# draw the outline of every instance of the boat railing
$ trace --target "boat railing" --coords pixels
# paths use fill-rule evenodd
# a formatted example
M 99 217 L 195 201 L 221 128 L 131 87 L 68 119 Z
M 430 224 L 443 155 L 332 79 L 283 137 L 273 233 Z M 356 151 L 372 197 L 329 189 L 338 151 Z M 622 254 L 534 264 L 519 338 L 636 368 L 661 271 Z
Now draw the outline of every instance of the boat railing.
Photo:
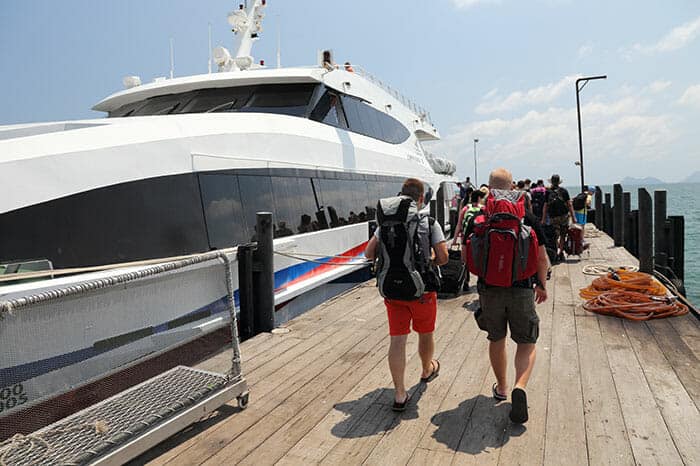
M 352 64 L 352 68 L 356 73 L 381 88 L 387 92 L 412 111 L 418 115 L 420 119 L 432 125 L 433 124 L 429 112 L 404 95 L 399 91 L 387 84 L 365 69 L 361 66 Z

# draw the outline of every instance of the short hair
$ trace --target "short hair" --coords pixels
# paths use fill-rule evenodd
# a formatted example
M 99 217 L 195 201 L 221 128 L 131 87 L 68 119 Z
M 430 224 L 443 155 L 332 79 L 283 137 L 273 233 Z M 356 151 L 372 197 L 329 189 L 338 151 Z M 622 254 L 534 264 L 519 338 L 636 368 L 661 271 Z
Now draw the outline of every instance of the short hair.
M 471 203 L 475 203 L 479 202 L 479 200 L 485 196 L 485 192 L 478 190 L 474 191 L 473 191 L 470 197 L 470 201 Z
M 525 181 L 521 180 L 520 179 L 517 183 L 517 187 L 520 189 L 523 189 L 525 186 Z
M 424 187 L 423 182 L 415 178 L 409 178 L 404 181 L 401 190 L 401 194 L 411 197 L 416 203 L 424 193 Z
M 511 189 L 514 185 L 512 178 L 512 174 L 507 169 L 503 168 L 497 168 L 492 171 L 489 176 L 489 189 L 495 189 L 506 190 Z
M 542 186 L 544 185 L 544 181 L 542 179 L 538 179 L 536 183 L 538 186 Z
M 530 184 L 532 183 L 531 179 L 527 178 L 524 180 L 525 184 Z

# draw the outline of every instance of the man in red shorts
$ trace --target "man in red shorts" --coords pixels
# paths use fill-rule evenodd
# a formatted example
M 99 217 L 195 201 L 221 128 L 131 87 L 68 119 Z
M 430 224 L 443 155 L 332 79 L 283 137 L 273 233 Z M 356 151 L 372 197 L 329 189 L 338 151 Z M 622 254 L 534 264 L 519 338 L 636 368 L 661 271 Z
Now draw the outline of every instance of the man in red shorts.
M 440 368 L 439 362 L 433 358 L 435 348 L 433 334 L 435 325 L 437 306 L 437 295 L 435 291 L 429 291 L 416 300 L 385 299 L 385 305 L 387 310 L 390 336 L 390 345 L 388 355 L 389 366 L 395 388 L 395 401 L 393 407 L 394 411 L 404 411 L 409 398 L 404 381 L 406 361 L 406 341 L 411 328 L 419 334 L 418 352 L 422 365 L 421 381 L 428 382 L 437 376 Z M 424 216 L 424 227 L 416 228 L 419 239 L 431 245 L 434 265 L 442 265 L 448 262 L 448 251 L 443 232 L 440 225 Z M 420 210 L 424 201 L 424 184 L 416 179 L 407 179 L 402 186 L 401 195 L 411 197 Z M 372 261 L 377 255 L 377 250 L 381 229 L 377 230 L 369 242 L 364 255 Z

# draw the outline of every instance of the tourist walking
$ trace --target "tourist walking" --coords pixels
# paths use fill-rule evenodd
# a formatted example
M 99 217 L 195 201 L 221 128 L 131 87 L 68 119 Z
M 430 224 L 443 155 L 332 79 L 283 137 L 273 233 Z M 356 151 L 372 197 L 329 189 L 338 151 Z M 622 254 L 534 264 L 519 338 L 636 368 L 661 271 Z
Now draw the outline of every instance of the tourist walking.
M 418 353 L 422 363 L 421 382 L 429 382 L 439 375 L 440 365 L 439 360 L 433 359 L 435 348 L 433 333 L 435 328 L 439 279 L 434 266 L 444 265 L 448 260 L 448 250 L 442 229 L 433 219 L 419 212 L 424 202 L 424 184 L 419 180 L 410 178 L 405 181 L 399 197 L 383 199 L 378 202 L 377 217 L 379 226 L 370 240 L 365 251 L 365 256 L 371 260 L 377 259 L 377 277 L 379 291 L 385 299 L 390 335 L 388 362 L 395 389 L 393 411 L 404 411 L 410 398 L 404 380 L 406 361 L 406 341 L 411 328 L 418 333 Z
M 506 339 L 508 327 L 517 347 L 515 358 L 515 379 L 511 396 L 512 408 L 509 416 L 512 422 L 520 424 L 528 420 L 526 387 L 535 362 L 535 347 L 539 334 L 539 321 L 534 303 L 541 303 L 547 300 L 546 280 L 549 261 L 543 244 L 544 240 L 540 224 L 535 217 L 525 212 L 524 192 L 511 190 L 512 176 L 508 170 L 501 168 L 493 171 L 488 179 L 490 192 L 483 214 L 475 217 L 465 232 L 470 235 L 467 244 L 469 269 L 479 277 L 477 284 L 480 307 L 474 315 L 479 328 L 488 333 L 490 361 L 496 380 L 492 387 L 492 396 L 499 401 L 506 400 L 508 391 Z M 528 238 L 524 245 L 526 264 L 515 263 L 513 243 L 507 244 L 510 238 Z M 497 263 L 488 260 L 490 253 L 500 255 L 504 260 Z
M 567 190 L 560 186 L 561 182 L 561 177 L 557 174 L 553 174 L 550 180 L 551 185 L 547 192 L 541 221 L 544 225 L 548 216 L 550 223 L 554 228 L 554 234 L 557 247 L 557 258 L 564 261 L 564 247 L 570 221 L 575 222 L 575 217 L 570 196 Z

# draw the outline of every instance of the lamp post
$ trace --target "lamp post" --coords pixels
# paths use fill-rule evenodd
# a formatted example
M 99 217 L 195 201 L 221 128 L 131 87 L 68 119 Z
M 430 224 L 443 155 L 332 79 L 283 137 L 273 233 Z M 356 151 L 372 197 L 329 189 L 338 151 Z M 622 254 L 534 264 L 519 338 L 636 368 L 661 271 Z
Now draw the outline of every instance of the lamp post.
M 476 138 L 473 140 L 474 144 L 474 187 L 478 186 L 477 169 L 477 153 L 476 146 L 480 139 Z
M 581 188 L 581 192 L 583 192 L 585 184 L 584 177 L 583 147 L 582 144 L 582 127 L 581 122 L 580 99 L 579 94 L 590 80 L 606 79 L 607 75 L 597 76 L 585 77 L 577 79 L 575 83 L 576 89 L 577 114 L 578 118 L 578 127 L 579 149 L 580 158 L 577 164 L 580 168 Z M 584 84 L 580 86 L 581 81 Z

